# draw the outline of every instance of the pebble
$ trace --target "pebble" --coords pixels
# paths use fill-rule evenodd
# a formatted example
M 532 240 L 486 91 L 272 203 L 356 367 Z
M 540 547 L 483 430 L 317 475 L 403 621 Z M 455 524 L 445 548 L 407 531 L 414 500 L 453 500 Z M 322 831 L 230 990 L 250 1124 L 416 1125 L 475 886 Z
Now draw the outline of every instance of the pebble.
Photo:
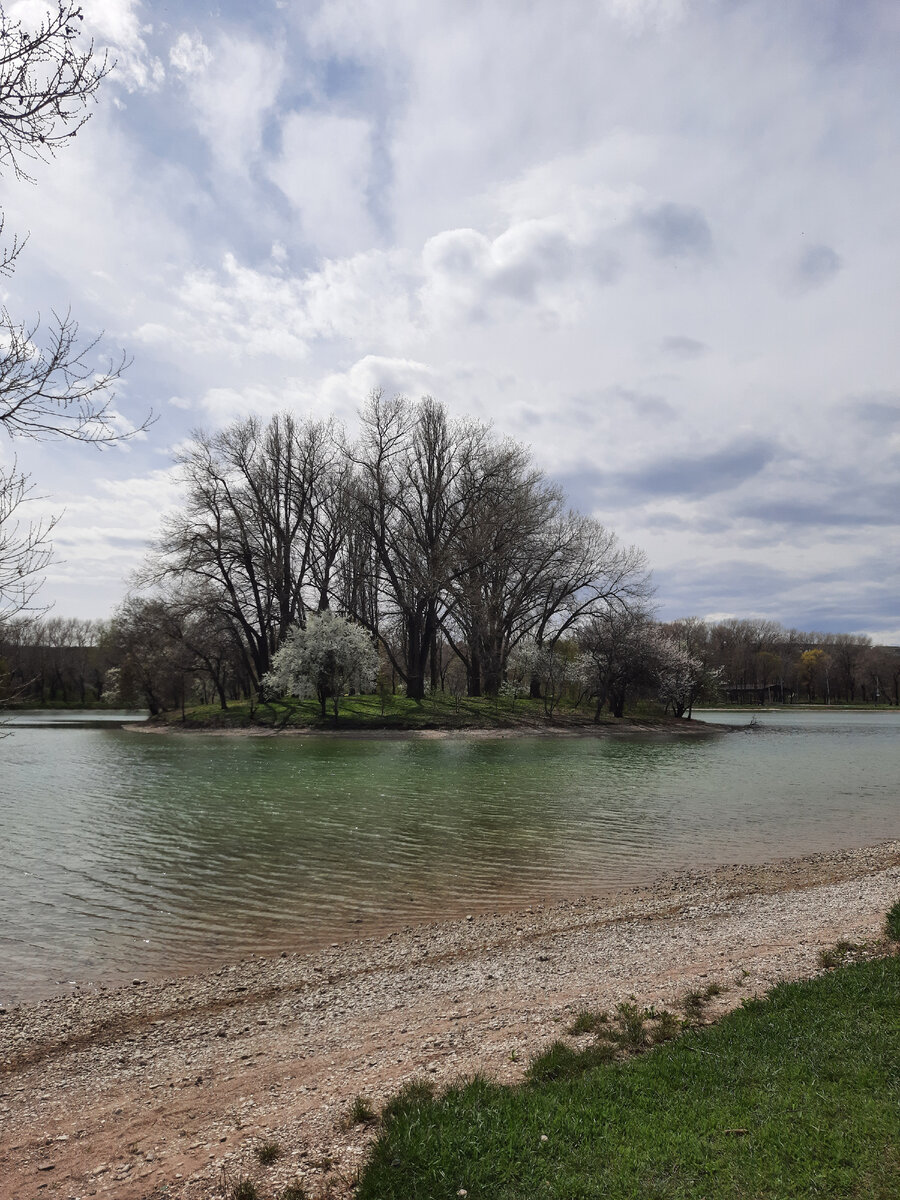
M 306 955 L 253 959 L 201 976 L 56 998 L 9 1011 L 0 1025 L 3 1109 L 0 1158 L 9 1195 L 31 1195 L 35 1170 L 54 1171 L 59 1196 L 98 1193 L 128 1200 L 166 1191 L 182 1200 L 209 1200 L 227 1168 L 233 1173 L 262 1139 L 278 1140 L 286 1152 L 266 1173 L 266 1195 L 299 1181 L 309 1194 L 322 1194 L 325 1180 L 338 1200 L 376 1130 L 344 1129 L 343 1120 L 355 1095 L 365 1095 L 376 1107 L 424 1070 L 438 1084 L 478 1071 L 517 1081 L 532 1054 L 554 1039 L 579 1007 L 610 1007 L 633 992 L 640 1002 L 674 1006 L 687 989 L 713 978 L 728 989 L 713 1005 L 717 1013 L 781 978 L 813 973 L 822 942 L 877 933 L 886 910 L 900 894 L 900 842 L 765 865 L 672 873 L 645 887 L 594 900 L 551 904 L 505 915 L 480 915 L 476 946 L 467 919 L 420 926 Z M 92 1183 L 77 1165 L 87 1158 L 97 1164 Z M 155 1184 L 139 1182 L 130 1155 Z M 40 1163 L 49 1139 L 53 1139 L 53 1163 Z

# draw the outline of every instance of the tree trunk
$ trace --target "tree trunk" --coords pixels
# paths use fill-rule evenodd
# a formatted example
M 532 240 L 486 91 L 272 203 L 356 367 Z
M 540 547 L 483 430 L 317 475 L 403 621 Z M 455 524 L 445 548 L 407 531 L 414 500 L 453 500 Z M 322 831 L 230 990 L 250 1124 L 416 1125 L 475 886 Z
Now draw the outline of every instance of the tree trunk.
M 430 666 L 430 680 L 432 693 L 436 693 L 439 689 L 441 682 L 440 663 L 440 659 L 437 630 L 435 629 L 431 634 L 429 650 Z
M 480 697 L 482 694 L 482 687 L 481 664 L 478 652 L 473 648 L 470 654 L 470 659 L 467 672 L 467 692 L 470 697 Z

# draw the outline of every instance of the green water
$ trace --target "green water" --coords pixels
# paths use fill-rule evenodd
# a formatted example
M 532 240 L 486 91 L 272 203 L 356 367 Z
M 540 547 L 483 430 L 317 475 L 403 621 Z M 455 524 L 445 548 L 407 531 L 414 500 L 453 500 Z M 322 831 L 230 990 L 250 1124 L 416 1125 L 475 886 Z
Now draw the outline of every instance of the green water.
M 791 713 L 759 717 L 760 726 L 698 740 L 503 739 L 359 740 L 151 736 L 110 728 L 15 728 L 0 747 L 0 1003 L 41 996 L 75 983 L 111 982 L 214 965 L 251 953 L 301 948 L 432 918 L 599 892 L 649 879 L 667 868 L 770 858 L 900 837 L 898 713 Z

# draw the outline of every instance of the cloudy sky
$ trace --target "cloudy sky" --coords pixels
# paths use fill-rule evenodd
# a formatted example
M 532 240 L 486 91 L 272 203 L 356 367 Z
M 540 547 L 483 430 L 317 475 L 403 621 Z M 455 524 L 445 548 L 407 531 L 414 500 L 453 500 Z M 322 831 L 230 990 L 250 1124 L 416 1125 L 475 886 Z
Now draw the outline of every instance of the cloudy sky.
M 44 596 L 60 615 L 108 616 L 164 510 L 178 501 L 171 451 L 194 428 L 286 407 L 351 420 L 370 388 L 436 397 L 530 444 L 540 464 L 567 488 L 572 501 L 648 552 L 662 615 L 764 615 L 798 628 L 861 631 L 899 643 L 900 284 L 900 106 L 897 101 L 900 13 L 896 0 L 472 0 L 225 0 L 220 4 L 84 0 L 86 27 L 118 60 L 87 128 L 28 185 L 2 181 L 7 227 L 32 234 L 16 275 L 3 284 L 7 306 L 23 317 L 71 306 L 86 331 L 105 331 L 102 347 L 133 356 L 119 406 L 135 422 L 151 407 L 160 415 L 144 438 L 105 453 L 70 445 L 0 444 L 5 462 L 15 451 L 47 497 L 34 506 L 65 511 Z M 43 6 L 26 0 L 5 7 L 23 18 Z

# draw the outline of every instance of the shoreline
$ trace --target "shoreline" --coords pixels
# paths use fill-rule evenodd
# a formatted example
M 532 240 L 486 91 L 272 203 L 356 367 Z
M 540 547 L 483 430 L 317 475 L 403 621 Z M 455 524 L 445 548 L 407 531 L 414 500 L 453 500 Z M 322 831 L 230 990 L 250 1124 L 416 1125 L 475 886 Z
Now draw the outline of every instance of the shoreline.
M 500 739 L 530 737 L 564 738 L 569 737 L 688 737 L 709 736 L 744 728 L 740 725 L 671 718 L 672 723 L 643 722 L 638 719 L 622 719 L 620 724 L 519 725 L 492 727 L 483 726 L 418 728 L 336 728 L 309 726 L 278 729 L 263 727 L 228 728 L 130 722 L 119 727 L 131 732 L 149 735 L 159 734 L 223 736 L 228 737 L 315 737 L 372 740 L 396 740 L 409 739 L 430 740 L 459 738 Z
M 214 1196 L 224 1176 L 253 1175 L 266 1198 L 298 1179 L 312 1196 L 345 1197 L 374 1131 L 366 1127 L 344 1127 L 344 1117 L 357 1094 L 379 1106 L 408 1079 L 426 1077 L 440 1086 L 477 1070 L 504 1082 L 518 1080 L 529 1057 L 558 1036 L 580 1007 L 610 1007 L 633 994 L 639 1003 L 675 1007 L 685 991 L 715 981 L 727 989 L 709 1008 L 715 1017 L 782 979 L 816 974 L 819 951 L 840 939 L 863 940 L 878 935 L 888 907 L 900 896 L 900 840 L 874 846 L 776 861 L 665 873 L 651 884 L 608 895 L 415 926 L 383 936 L 347 941 L 313 953 L 247 959 L 201 975 L 79 995 L 62 995 L 6 1011 L 0 1026 L 0 1197 L 94 1195 L 137 1200 L 164 1196 L 193 1200 Z M 273 1167 L 259 1167 L 252 1149 L 266 1138 L 279 1142 L 285 1153 Z

